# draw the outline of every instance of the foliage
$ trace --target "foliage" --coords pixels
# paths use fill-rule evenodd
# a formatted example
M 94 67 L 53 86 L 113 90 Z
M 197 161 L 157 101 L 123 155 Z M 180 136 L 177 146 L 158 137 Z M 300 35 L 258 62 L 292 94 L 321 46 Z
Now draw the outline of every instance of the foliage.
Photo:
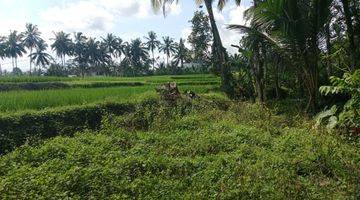
M 111 115 L 103 121 L 103 125 L 100 131 L 83 131 L 71 137 L 60 136 L 49 140 L 36 147 L 26 145 L 0 158 L 0 197 L 22 199 L 54 198 L 99 199 L 129 199 L 133 198 L 148 199 L 168 198 L 173 199 L 214 199 L 257 199 L 261 198 L 274 199 L 295 199 L 356 198 L 359 194 L 359 149 L 342 141 L 330 134 L 315 134 L 304 119 L 296 119 L 296 124 L 289 122 L 288 116 L 272 115 L 261 106 L 247 103 L 230 103 L 221 98 L 208 95 L 190 104 L 184 102 L 175 107 L 160 106 L 153 100 L 136 108 L 134 112 L 118 118 Z M 227 104 L 226 109 L 217 106 Z
M 188 37 L 188 41 L 191 45 L 192 49 L 191 50 L 191 55 L 193 59 L 193 61 L 200 64 L 201 65 L 205 65 L 209 62 L 210 56 L 210 44 L 212 41 L 211 28 L 209 22 L 209 18 L 207 17 L 203 11 L 196 11 L 193 17 L 190 21 L 192 25 L 191 28 L 191 32 L 189 36 Z
M 121 114 L 132 109 L 132 105 L 124 103 L 110 102 L 106 103 L 81 106 L 73 106 L 39 112 L 29 112 L 13 115 L 4 115 L 0 116 L 0 126 L 2 127 L 0 131 L 0 154 L 3 154 L 14 149 L 14 148 L 29 142 L 34 143 L 41 141 L 41 140 L 59 135 L 71 135 L 77 131 L 87 129 L 94 129 L 99 126 L 104 112 L 109 113 Z
M 353 73 L 344 73 L 343 78 L 333 77 L 330 78 L 332 86 L 324 86 L 320 87 L 320 92 L 325 95 L 336 94 L 347 94 L 351 96 L 350 100 L 341 108 L 339 115 L 336 111 L 336 107 L 332 108 L 330 113 L 326 115 L 323 114 L 330 111 L 325 111 L 320 114 L 319 118 L 321 119 L 326 117 L 329 118 L 329 122 L 328 126 L 331 128 L 337 127 L 346 131 L 349 131 L 357 135 L 360 133 L 358 129 L 359 129 L 360 125 L 360 70 L 358 70 Z

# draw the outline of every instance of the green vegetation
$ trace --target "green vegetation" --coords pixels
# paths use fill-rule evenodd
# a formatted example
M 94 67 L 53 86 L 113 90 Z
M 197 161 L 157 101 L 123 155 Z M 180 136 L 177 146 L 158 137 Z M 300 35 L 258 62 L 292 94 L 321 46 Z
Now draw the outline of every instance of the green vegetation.
M 212 198 L 231 199 L 235 198 L 306 199 L 349 199 L 359 197 L 360 153 L 358 146 L 353 146 L 338 139 L 336 135 L 317 133 L 311 127 L 312 123 L 299 117 L 290 118 L 286 115 L 277 115 L 281 110 L 266 110 L 255 104 L 229 102 L 225 98 L 206 95 L 192 103 L 183 102 L 174 107 L 161 106 L 157 101 L 151 101 L 136 108 L 132 113 L 119 117 L 111 115 L 104 119 L 101 130 L 80 132 L 73 137 L 60 136 L 49 140 L 36 147 L 26 145 L 0 158 L 0 198 L 32 199 L 47 198 L 103 199 L 144 198 Z
M 11 31 L 7 37 L 0 36 L 0 59 L 11 58 L 13 69 L 11 73 L 0 70 L 0 199 L 360 199 L 360 61 L 360 0 L 306 0 L 298 1 L 284 0 L 252 1 L 250 7 L 243 13 L 248 23 L 228 25 L 227 29 L 241 32 L 245 36 L 231 46 L 239 50 L 233 54 L 224 47 L 215 18 L 214 4 L 221 10 L 230 2 L 239 7 L 241 0 L 195 0 L 200 6 L 191 21 L 191 31 L 187 41 L 181 38 L 177 41 L 169 36 L 160 37 L 151 30 L 142 42 L 141 37 L 125 41 L 110 32 L 99 40 L 79 32 L 73 35 L 60 31 L 55 33 L 48 47 L 36 25 L 27 24 L 24 32 Z M 164 15 L 174 0 L 151 0 L 154 11 L 162 9 Z M 18 59 L 25 55 L 29 57 L 29 70 L 26 75 L 17 67 Z M 58 62 L 46 50 L 50 47 L 56 55 Z
M 28 110 L 38 110 L 55 107 L 74 105 L 79 105 L 97 102 L 108 101 L 118 101 L 122 102 L 137 98 L 137 96 L 146 92 L 154 93 L 157 85 L 167 82 L 175 81 L 182 87 L 183 91 L 188 90 L 192 90 L 198 93 L 203 93 L 216 90 L 218 87 L 219 79 L 211 75 L 185 75 L 183 76 L 161 76 L 128 78 L 124 77 L 88 77 L 84 79 L 70 78 L 42 77 L 33 77 L 29 78 L 25 77 L 2 79 L 4 83 L 0 85 L 0 89 L 9 90 L 21 90 L 19 91 L 0 92 L 0 112 L 10 112 Z

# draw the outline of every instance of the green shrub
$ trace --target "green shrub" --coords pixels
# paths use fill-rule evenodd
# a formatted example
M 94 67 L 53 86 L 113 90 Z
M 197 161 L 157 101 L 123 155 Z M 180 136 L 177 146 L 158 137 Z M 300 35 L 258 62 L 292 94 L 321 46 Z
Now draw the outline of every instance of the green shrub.
M 105 120 L 107 124 L 97 131 L 83 131 L 71 137 L 58 136 L 35 147 L 25 145 L 0 158 L 0 199 L 355 199 L 359 199 L 360 155 L 359 148 L 338 139 L 337 135 L 316 133 L 305 122 L 290 126 L 279 126 L 279 122 L 286 121 L 287 116 L 264 114 L 264 109 L 255 104 L 237 104 L 223 102 L 230 105 L 225 111 L 211 100 L 204 99 L 190 103 L 178 104 L 179 108 L 173 107 L 164 107 L 155 101 L 146 101 L 143 105 L 136 108 L 137 119 L 154 120 L 146 130 L 136 128 L 125 130 L 120 128 L 117 120 L 110 117 Z M 280 133 L 273 135 L 269 130 L 274 129 L 274 125 Z M 166 123 L 157 123 L 158 120 Z
M 67 107 L 45 111 L 36 111 L 16 114 L 14 115 L 4 115 L 0 116 L 0 154 L 2 154 L 12 150 L 15 148 L 28 142 L 32 142 L 60 135 L 71 135 L 78 131 L 86 129 L 95 129 L 100 126 L 102 118 L 105 113 L 112 113 L 118 115 L 134 110 L 134 104 L 109 102 L 108 103 Z
M 360 70 L 356 70 L 353 74 L 349 73 L 344 74 L 343 78 L 331 77 L 332 86 L 324 86 L 320 88 L 320 92 L 325 95 L 334 94 L 346 94 L 351 95 L 351 99 L 341 108 L 339 110 L 336 106 L 327 111 L 320 113 L 317 117 L 317 121 L 321 121 L 324 119 L 328 119 L 328 127 L 331 129 L 336 127 L 340 129 L 344 130 L 345 133 L 349 133 L 358 136 L 360 135 Z

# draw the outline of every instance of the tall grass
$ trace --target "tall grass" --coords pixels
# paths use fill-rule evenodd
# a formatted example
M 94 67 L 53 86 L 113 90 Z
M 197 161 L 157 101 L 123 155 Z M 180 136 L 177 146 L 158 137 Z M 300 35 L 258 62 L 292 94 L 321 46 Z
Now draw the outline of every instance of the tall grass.
M 218 78 L 212 75 L 208 74 L 200 74 L 196 75 L 188 75 L 166 76 L 155 76 L 133 77 L 111 77 L 99 76 L 80 78 L 82 77 L 71 77 L 73 78 L 65 77 L 52 77 L 22 76 L 12 76 L 0 77 L 0 83 L 13 82 L 13 83 L 36 82 L 72 82 L 105 81 L 120 81 L 139 82 L 139 81 L 156 83 L 160 82 L 175 81 L 190 81 L 188 80 L 195 81 L 212 81 L 219 80 Z
M 98 88 L 92 88 L 84 89 L 86 88 L 65 89 L 51 90 L 29 91 L 22 91 L 0 92 L 0 112 L 6 112 L 6 113 L 25 110 L 38 110 L 55 107 L 74 105 L 79 105 L 91 103 L 99 101 L 105 101 L 109 100 L 118 101 L 128 101 L 135 100 L 140 95 L 146 92 L 151 93 L 155 93 L 155 85 L 146 85 L 148 86 L 130 87 L 120 87 Z M 193 86 L 181 86 L 181 90 L 192 90 L 199 93 L 203 93 L 218 88 L 215 86 Z

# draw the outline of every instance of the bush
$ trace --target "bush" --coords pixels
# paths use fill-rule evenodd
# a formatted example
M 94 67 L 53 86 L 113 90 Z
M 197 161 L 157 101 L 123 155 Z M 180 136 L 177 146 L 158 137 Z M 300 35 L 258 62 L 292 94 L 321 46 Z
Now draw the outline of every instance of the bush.
M 98 131 L 83 131 L 70 138 L 61 136 L 51 139 L 36 147 L 26 145 L 0 158 L 0 199 L 359 199 L 360 152 L 358 147 L 350 145 L 331 134 L 318 134 L 305 124 L 300 122 L 295 126 L 279 126 L 288 116 L 265 114 L 264 108 L 255 104 L 241 103 L 231 104 L 225 111 L 218 105 L 222 99 L 215 97 L 188 102 L 179 102 L 176 107 L 166 107 L 151 99 L 136 107 L 135 119 L 153 120 L 147 131 L 135 129 L 131 131 L 119 128 L 116 121 L 108 119 L 109 124 Z M 278 129 L 278 134 L 272 134 L 272 129 Z
M 95 129 L 99 127 L 101 123 L 103 115 L 106 113 L 111 113 L 116 115 L 120 115 L 133 110 L 134 104 L 109 102 L 96 105 L 75 106 L 64 108 L 54 109 L 46 111 L 36 111 L 12 115 L 6 115 L 0 116 L 0 154 L 3 154 L 14 149 L 15 148 L 28 142 L 32 143 L 42 139 L 53 137 L 59 135 L 71 135 L 78 131 L 86 129 Z
M 358 136 L 360 135 L 360 70 L 356 70 L 353 74 L 349 73 L 344 74 L 343 78 L 331 77 L 332 86 L 324 86 L 320 88 L 320 92 L 325 95 L 334 94 L 347 94 L 351 96 L 350 100 L 346 102 L 343 106 L 339 108 L 334 106 L 329 110 L 325 111 L 321 113 L 317 116 L 317 120 L 319 123 L 325 119 L 328 119 L 328 127 L 331 129 L 336 127 L 343 130 L 347 133 L 354 134 Z

